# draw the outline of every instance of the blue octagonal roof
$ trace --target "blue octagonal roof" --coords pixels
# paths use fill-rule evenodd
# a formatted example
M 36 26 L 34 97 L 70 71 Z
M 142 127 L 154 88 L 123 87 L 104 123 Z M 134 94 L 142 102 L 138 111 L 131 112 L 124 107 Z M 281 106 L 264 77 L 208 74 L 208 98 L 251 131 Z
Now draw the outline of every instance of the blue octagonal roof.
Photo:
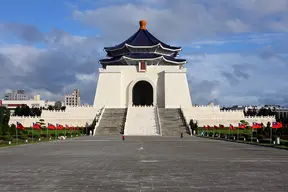
M 144 46 L 151 47 L 159 45 L 163 47 L 165 49 L 169 49 L 173 51 L 180 51 L 181 49 L 181 47 L 176 47 L 168 45 L 159 40 L 150 33 L 146 28 L 146 21 L 142 20 L 141 22 L 140 20 L 140 27 L 138 31 L 125 41 L 118 45 L 111 47 L 104 47 L 105 51 L 111 51 L 123 48 L 126 45 L 138 47 Z

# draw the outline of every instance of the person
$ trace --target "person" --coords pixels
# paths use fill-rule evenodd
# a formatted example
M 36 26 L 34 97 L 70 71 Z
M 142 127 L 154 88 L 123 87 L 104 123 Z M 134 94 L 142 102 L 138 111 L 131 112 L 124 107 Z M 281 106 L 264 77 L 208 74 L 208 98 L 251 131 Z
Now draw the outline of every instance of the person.
M 122 139 L 124 142 L 125 138 L 124 134 L 122 134 L 122 135 Z
M 179 137 L 183 138 L 183 132 L 181 132 L 181 136 Z

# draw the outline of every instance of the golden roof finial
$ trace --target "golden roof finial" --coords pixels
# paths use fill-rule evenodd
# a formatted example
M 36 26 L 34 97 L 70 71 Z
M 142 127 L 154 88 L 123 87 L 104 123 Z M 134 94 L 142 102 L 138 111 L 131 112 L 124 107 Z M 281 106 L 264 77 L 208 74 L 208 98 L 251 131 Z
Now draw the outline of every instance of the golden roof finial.
M 142 30 L 146 30 L 146 20 L 142 20 L 140 21 L 139 22 L 141 31 Z

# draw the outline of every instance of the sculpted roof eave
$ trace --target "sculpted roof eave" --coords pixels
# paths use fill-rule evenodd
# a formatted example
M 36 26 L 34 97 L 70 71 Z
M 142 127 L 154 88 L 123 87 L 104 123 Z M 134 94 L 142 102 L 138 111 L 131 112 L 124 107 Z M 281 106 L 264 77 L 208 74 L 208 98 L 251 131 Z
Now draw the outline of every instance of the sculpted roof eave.
M 153 58 L 133 58 L 125 56 L 121 56 L 123 57 L 118 58 L 120 59 L 114 60 L 109 59 L 105 60 L 100 60 L 98 61 L 102 64 L 105 64 L 121 62 L 123 60 L 132 60 L 137 61 L 141 60 L 145 61 L 149 61 L 161 59 L 165 61 L 165 62 L 172 63 L 178 65 L 179 65 L 187 63 L 187 61 L 183 59 L 183 62 L 182 60 L 180 61 L 173 61 L 165 58 L 165 56 L 161 56 Z
M 113 51 L 120 50 L 126 47 L 129 48 L 127 47 L 136 48 L 150 48 L 161 47 L 162 49 L 174 52 L 176 51 L 179 52 L 183 49 L 180 47 L 178 47 L 174 49 L 167 48 L 163 47 L 161 43 L 155 44 L 157 45 L 147 46 L 136 46 L 130 45 L 125 43 L 122 47 L 112 49 L 114 48 L 112 47 L 106 47 L 103 49 L 107 52 L 110 51 L 108 52 Z

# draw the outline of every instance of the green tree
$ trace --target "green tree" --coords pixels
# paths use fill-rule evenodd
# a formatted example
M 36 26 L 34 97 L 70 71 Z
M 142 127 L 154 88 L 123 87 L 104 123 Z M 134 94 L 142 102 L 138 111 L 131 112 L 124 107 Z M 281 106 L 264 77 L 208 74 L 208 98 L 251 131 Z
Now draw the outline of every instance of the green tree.
M 0 135 L 5 135 L 3 136 L 7 135 L 10 135 L 10 128 L 8 124 L 3 124 L 1 125 L 2 129 L 2 133 L 0 133 Z
M 0 125 L 4 125 L 6 124 L 8 125 L 10 118 L 10 110 L 5 107 L 1 106 L 0 109 Z
M 30 109 L 30 107 L 26 105 L 21 105 L 21 107 L 16 107 L 15 112 L 14 110 L 14 115 L 19 116 L 39 116 L 41 115 L 41 111 L 39 111 L 39 109 L 38 108 L 34 108 Z M 40 112 L 40 115 L 39 114 Z
M 23 116 L 22 109 L 21 110 L 20 106 L 17 106 L 15 110 L 14 111 L 14 115 L 17 116 Z
M 62 102 L 60 101 L 56 101 L 54 107 L 54 109 L 59 110 L 60 110 L 62 106 Z
M 10 127 L 9 132 L 10 130 L 10 135 L 15 136 L 16 134 L 16 128 L 15 124 L 12 124 Z
M 31 114 L 30 112 L 31 116 L 41 116 L 42 110 L 39 108 L 31 108 Z

